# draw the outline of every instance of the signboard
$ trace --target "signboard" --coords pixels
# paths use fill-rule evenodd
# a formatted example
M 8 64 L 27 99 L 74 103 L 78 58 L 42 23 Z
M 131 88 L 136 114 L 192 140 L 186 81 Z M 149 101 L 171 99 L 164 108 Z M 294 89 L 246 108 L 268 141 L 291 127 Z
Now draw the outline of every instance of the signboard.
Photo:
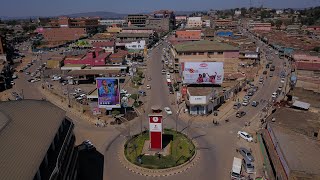
M 223 80 L 224 72 L 223 66 L 223 62 L 185 62 L 183 65 L 183 83 L 186 84 L 222 84 Z
M 119 79 L 115 78 L 97 78 L 96 81 L 96 83 L 98 91 L 98 104 L 99 108 L 104 108 L 108 109 L 113 108 L 119 108 L 121 107 L 120 102 L 120 94 Z
M 245 56 L 245 58 L 258 58 L 258 54 L 248 53 L 246 53 Z
M 207 102 L 207 97 L 205 96 L 190 96 L 189 98 L 190 104 L 206 104 Z
M 150 148 L 153 149 L 162 149 L 162 134 L 163 130 L 162 123 L 162 115 L 149 115 L 149 123 L 150 141 Z

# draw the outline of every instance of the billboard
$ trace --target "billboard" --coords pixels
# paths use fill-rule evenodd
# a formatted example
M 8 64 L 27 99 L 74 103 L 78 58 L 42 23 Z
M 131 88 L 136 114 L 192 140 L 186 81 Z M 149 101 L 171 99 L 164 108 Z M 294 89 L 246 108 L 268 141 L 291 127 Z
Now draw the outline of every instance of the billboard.
M 119 79 L 115 78 L 96 78 L 96 83 L 98 91 L 98 104 L 99 108 L 104 108 L 108 109 L 115 108 L 119 108 L 121 107 L 120 102 L 120 92 Z
M 223 66 L 223 62 L 186 62 L 180 67 L 182 67 L 183 82 L 185 84 L 222 84 L 223 80 L 224 72 Z

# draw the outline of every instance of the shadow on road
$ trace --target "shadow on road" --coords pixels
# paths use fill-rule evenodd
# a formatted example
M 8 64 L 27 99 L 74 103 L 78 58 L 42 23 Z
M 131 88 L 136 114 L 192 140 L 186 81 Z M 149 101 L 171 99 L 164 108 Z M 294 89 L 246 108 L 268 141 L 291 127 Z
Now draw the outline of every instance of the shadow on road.
M 103 178 L 104 160 L 104 156 L 96 150 L 93 150 L 89 151 L 85 149 L 80 151 L 79 152 L 79 161 L 78 180 L 89 180 L 87 179 L 94 180 L 102 180 Z

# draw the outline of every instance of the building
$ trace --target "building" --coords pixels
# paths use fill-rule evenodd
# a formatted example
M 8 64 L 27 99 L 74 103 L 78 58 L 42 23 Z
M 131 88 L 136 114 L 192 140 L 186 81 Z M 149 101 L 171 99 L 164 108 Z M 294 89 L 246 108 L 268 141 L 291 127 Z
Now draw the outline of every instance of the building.
M 202 21 L 201 17 L 188 17 L 187 23 L 186 27 L 189 28 L 196 28 L 200 27 L 201 29 L 202 25 Z
M 230 19 L 216 19 L 215 21 L 214 19 L 214 24 L 216 29 L 229 29 L 231 30 L 236 28 L 237 26 L 237 24 Z
M 51 57 L 51 58 L 47 60 L 46 68 L 51 69 L 57 69 L 61 68 L 64 64 L 64 57 L 60 56 L 61 57 L 57 56 L 55 57 Z
M 125 44 L 126 49 L 139 50 L 143 50 L 146 46 L 146 42 L 145 40 L 141 40 L 139 41 L 135 41 L 128 43 Z
M 1 55 L 5 54 L 4 49 L 4 43 L 1 36 L 0 37 L 0 55 Z
M 0 102 L 0 141 L 1 145 L 0 150 L 0 170 L 2 179 L 32 179 L 36 180 L 47 179 L 77 179 L 78 167 L 78 152 L 75 146 L 75 137 L 73 131 L 74 125 L 72 121 L 66 116 L 66 112 L 46 101 L 32 100 L 21 100 L 19 101 L 14 101 Z
M 279 15 L 283 14 L 283 10 L 276 10 L 276 14 Z
M 129 28 L 130 26 L 145 27 L 146 25 L 146 21 L 148 17 L 147 15 L 139 14 L 129 14 L 126 19 L 126 24 Z
M 257 22 L 253 22 L 249 24 L 250 31 L 251 30 L 256 31 L 271 31 L 271 23 L 265 23 Z
M 320 179 L 320 155 L 319 157 L 320 149 L 320 121 L 318 113 L 297 110 L 288 108 L 277 108 L 277 110 L 267 118 L 267 124 L 266 129 L 261 130 L 262 142 L 260 142 L 264 145 L 268 160 L 270 161 L 270 166 L 265 169 L 269 169 L 268 175 L 269 174 L 275 177 L 270 179 L 294 180 L 299 179 Z
M 308 26 L 307 29 L 308 30 L 313 32 L 320 31 L 320 26 Z
M 227 30 L 219 30 L 216 32 L 216 36 L 221 37 L 233 37 L 234 35 L 233 31 Z
M 175 16 L 176 25 L 182 23 L 186 23 L 187 21 L 187 16 Z
M 108 58 L 111 54 L 110 52 L 105 52 L 103 49 L 99 48 L 95 48 L 84 55 L 68 56 L 65 57 L 64 62 L 65 65 L 71 64 L 86 65 L 94 67 L 95 66 L 105 66 Z
M 75 18 L 71 18 L 63 16 L 54 19 L 50 19 L 49 23 L 49 27 L 67 27 L 74 28 L 79 27 L 83 28 L 83 27 L 87 28 L 92 27 L 97 27 L 99 24 L 99 18 L 87 18 L 83 17 Z
M 225 72 L 237 72 L 239 59 L 239 48 L 233 46 L 228 44 L 215 41 L 205 40 L 201 40 L 199 41 L 185 42 L 174 45 L 172 52 L 173 56 L 175 60 L 175 68 L 179 69 L 180 64 L 184 62 L 224 62 L 224 68 Z
M 241 14 L 241 10 L 235 10 L 234 14 L 236 15 L 234 16 L 240 16 Z
M 74 41 L 87 36 L 87 33 L 86 28 L 75 28 L 63 27 L 61 28 L 57 27 L 54 28 L 44 28 L 43 33 L 44 40 L 48 42 L 59 42 Z
M 146 27 L 154 30 L 157 32 L 161 33 L 163 32 L 167 32 L 174 29 L 175 25 L 175 15 L 173 11 L 167 10 L 161 10 L 153 12 L 147 19 L 146 22 Z
M 201 38 L 201 30 L 176 30 L 175 37 L 178 39 L 196 40 L 200 40 Z
M 120 32 L 125 33 L 139 33 L 137 34 L 142 33 L 154 34 L 155 32 L 153 29 L 145 27 L 136 27 L 132 26 L 130 27 L 126 27 L 122 28 L 122 31 Z
M 108 40 L 110 41 L 94 42 L 92 44 L 93 48 L 102 48 L 105 52 L 114 53 L 115 51 L 115 41 L 111 40 L 112 41 Z
M 99 24 L 100 25 L 107 26 L 107 27 L 115 25 L 123 26 L 123 25 L 126 21 L 122 19 L 108 19 L 106 20 L 98 20 Z

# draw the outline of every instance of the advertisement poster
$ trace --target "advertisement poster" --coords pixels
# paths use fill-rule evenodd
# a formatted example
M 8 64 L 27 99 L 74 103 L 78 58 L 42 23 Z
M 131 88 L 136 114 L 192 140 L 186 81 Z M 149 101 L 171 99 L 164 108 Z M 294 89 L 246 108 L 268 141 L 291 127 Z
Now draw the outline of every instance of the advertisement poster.
M 223 80 L 224 72 L 223 66 L 223 62 L 185 62 L 183 65 L 183 83 L 186 84 L 222 84 Z
M 97 78 L 96 81 L 96 83 L 98 91 L 98 104 L 99 108 L 105 108 L 109 109 L 114 108 L 119 108 L 121 107 L 120 102 L 120 92 L 119 79 L 115 78 Z

